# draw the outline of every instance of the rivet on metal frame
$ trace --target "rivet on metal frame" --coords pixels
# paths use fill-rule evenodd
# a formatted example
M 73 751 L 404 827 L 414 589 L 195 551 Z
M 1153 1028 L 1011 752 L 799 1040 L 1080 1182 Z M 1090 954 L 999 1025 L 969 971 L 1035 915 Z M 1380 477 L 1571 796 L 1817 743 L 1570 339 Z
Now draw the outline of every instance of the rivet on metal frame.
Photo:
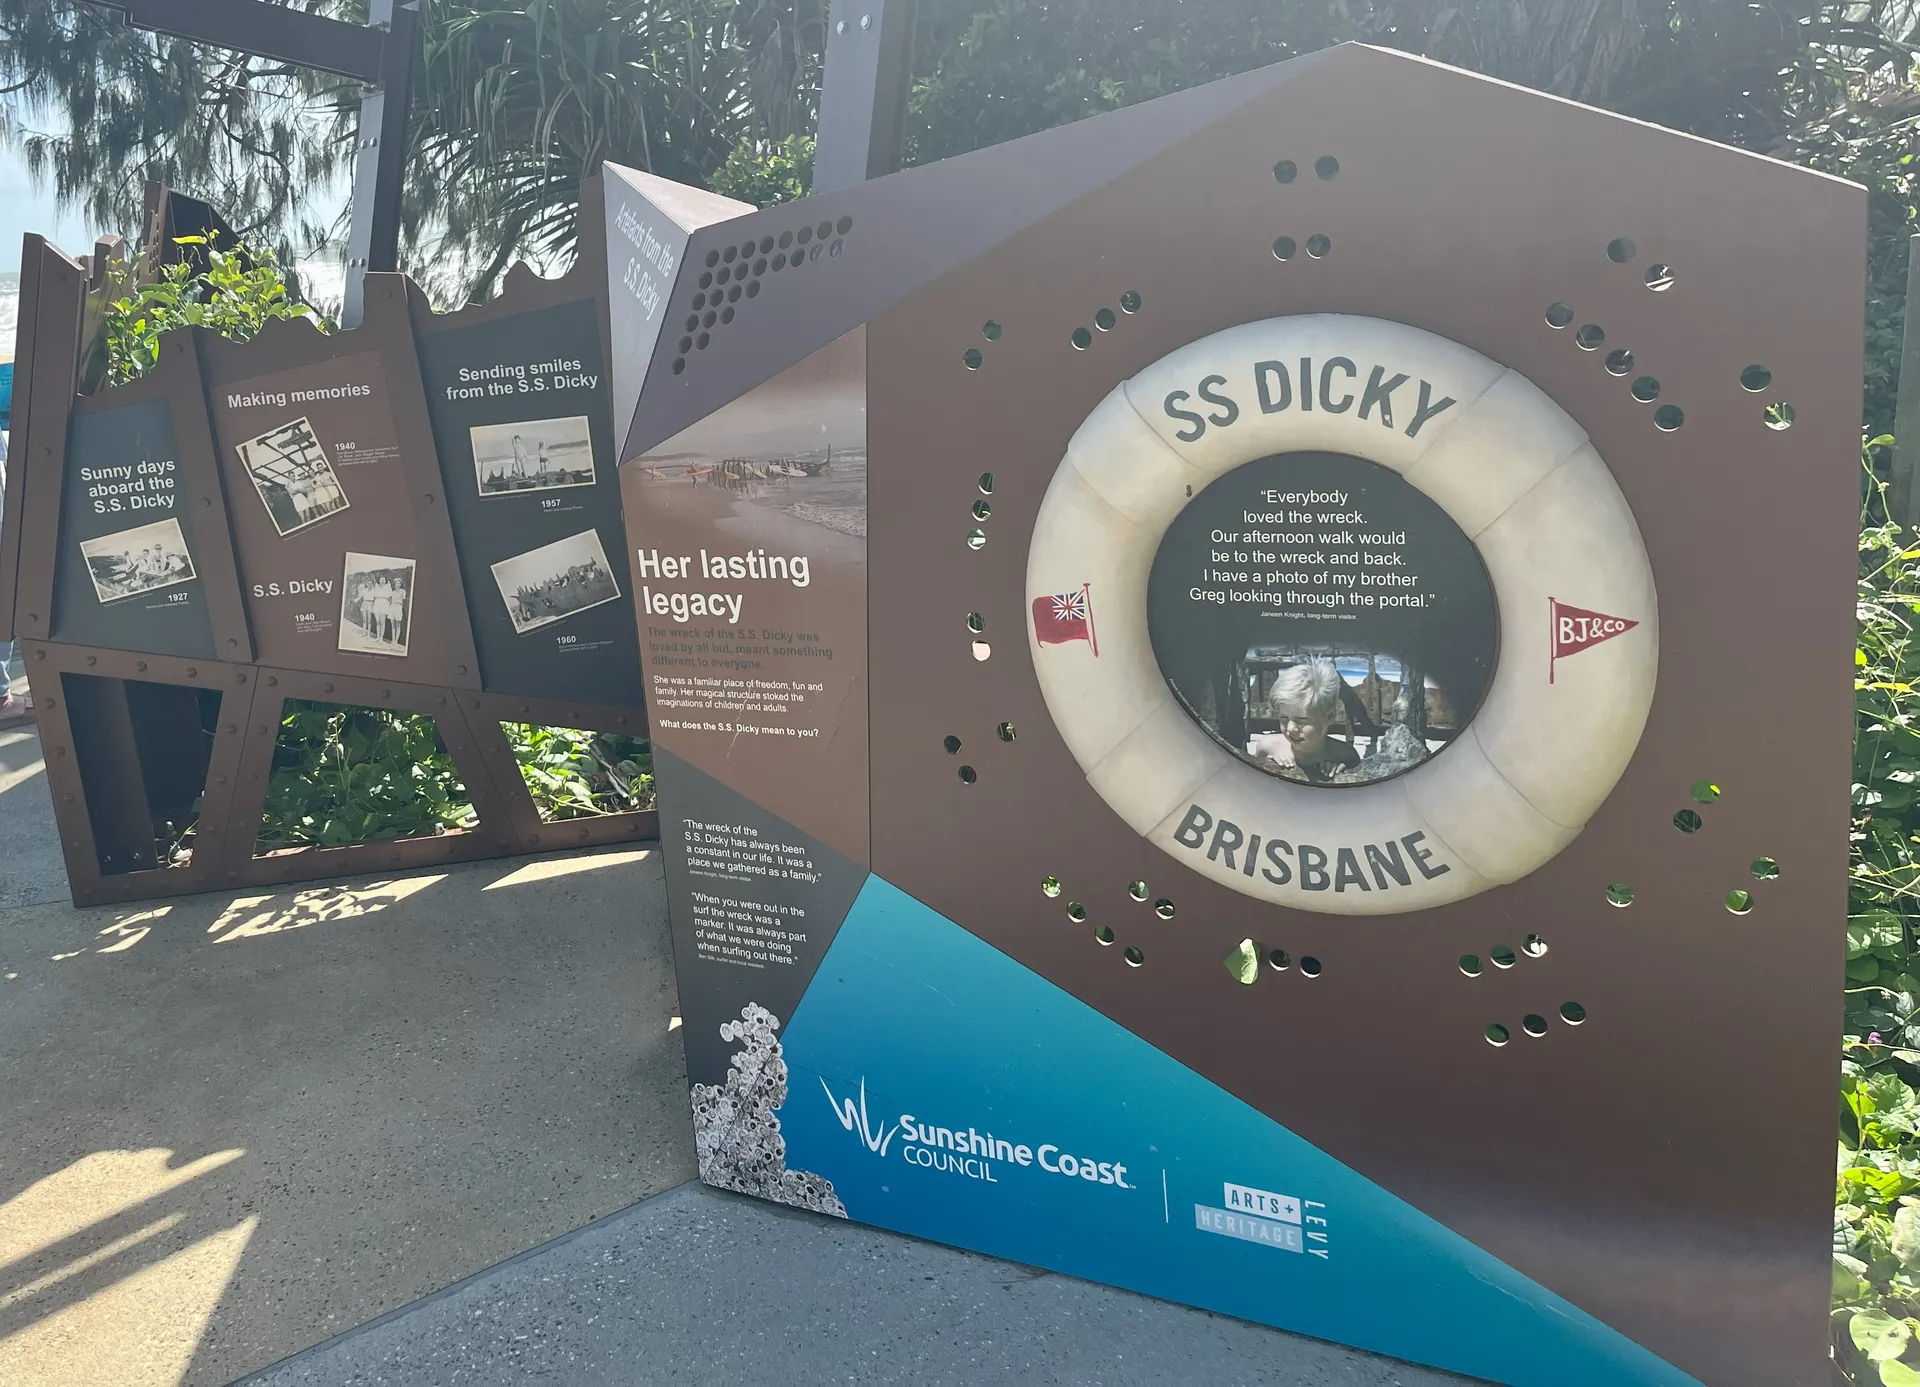
M 146 672 L 148 668 L 146 661 L 137 661 L 135 667 L 138 672 Z
M 99 660 L 94 656 L 89 656 L 85 659 L 88 666 L 97 666 Z

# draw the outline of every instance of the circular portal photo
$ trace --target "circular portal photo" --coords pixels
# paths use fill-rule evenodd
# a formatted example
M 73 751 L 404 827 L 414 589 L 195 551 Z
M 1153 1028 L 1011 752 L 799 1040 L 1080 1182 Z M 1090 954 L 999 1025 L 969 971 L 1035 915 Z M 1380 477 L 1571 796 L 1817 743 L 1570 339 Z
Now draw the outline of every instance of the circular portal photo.
M 1387 468 L 1351 456 L 1303 452 L 1260 458 L 1221 476 L 1191 500 L 1168 528 L 1154 559 L 1148 594 L 1149 632 L 1157 664 L 1181 704 L 1215 742 L 1265 773 L 1300 783 L 1337 787 L 1377 782 L 1408 771 L 1439 753 L 1466 728 L 1487 692 L 1498 654 L 1498 615 L 1490 579 L 1473 544 L 1439 505 Z

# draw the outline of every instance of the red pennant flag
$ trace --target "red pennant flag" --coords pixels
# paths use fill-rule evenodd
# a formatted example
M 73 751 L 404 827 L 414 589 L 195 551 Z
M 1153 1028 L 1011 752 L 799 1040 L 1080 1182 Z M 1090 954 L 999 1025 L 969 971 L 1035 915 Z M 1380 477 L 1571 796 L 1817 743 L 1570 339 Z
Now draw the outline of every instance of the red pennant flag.
M 1551 623 L 1550 683 L 1554 682 L 1554 669 L 1559 659 L 1571 656 L 1634 629 L 1639 622 L 1561 603 L 1550 597 Z
M 1096 658 L 1098 654 L 1090 602 L 1090 584 L 1084 584 L 1080 590 L 1036 598 L 1033 603 L 1033 618 L 1036 640 L 1041 646 L 1086 640 Z

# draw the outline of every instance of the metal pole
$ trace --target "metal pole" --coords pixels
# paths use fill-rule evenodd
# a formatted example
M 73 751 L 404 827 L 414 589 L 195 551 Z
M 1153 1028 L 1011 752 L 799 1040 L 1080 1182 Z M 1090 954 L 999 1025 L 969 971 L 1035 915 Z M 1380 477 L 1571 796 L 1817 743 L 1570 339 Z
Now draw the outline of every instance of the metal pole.
M 121 12 L 133 26 L 371 82 L 379 77 L 383 36 L 369 27 L 321 17 L 259 0 L 83 0 L 87 3 Z
M 852 185 L 899 170 L 902 163 L 906 112 L 911 76 L 911 53 L 917 0 L 834 0 L 830 13 L 812 186 L 814 194 Z
M 363 92 L 355 159 L 342 314 L 343 327 L 357 327 L 364 316 L 366 273 L 397 270 L 408 114 L 419 21 L 418 0 L 370 0 L 370 23 L 386 29 L 379 85 Z

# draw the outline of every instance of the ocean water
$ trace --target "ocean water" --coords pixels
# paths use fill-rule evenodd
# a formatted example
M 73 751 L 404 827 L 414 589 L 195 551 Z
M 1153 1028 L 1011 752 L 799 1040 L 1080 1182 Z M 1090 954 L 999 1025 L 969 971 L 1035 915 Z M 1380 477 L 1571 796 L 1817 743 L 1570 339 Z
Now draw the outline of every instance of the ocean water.
M 14 340 L 18 314 L 19 276 L 17 272 L 0 272 L 0 360 L 8 360 L 17 354 Z

